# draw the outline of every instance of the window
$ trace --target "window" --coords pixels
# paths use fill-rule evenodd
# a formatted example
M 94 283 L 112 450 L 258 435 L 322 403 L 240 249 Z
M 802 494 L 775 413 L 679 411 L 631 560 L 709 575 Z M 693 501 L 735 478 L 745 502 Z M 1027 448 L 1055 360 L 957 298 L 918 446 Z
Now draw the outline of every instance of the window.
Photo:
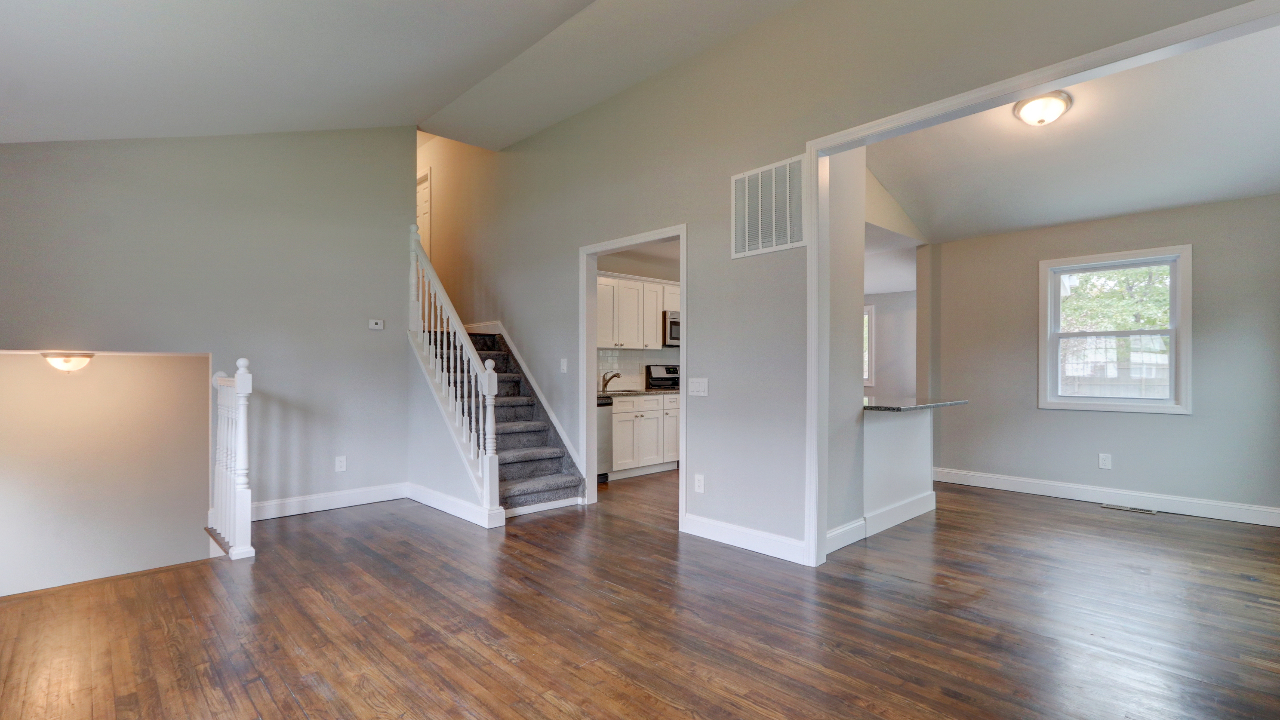
M 874 386 L 874 364 L 875 360 L 874 349 L 874 315 L 875 305 L 864 306 L 863 319 L 863 374 L 864 386 Z
M 1040 262 L 1041 330 L 1040 408 L 1190 414 L 1191 302 L 1191 246 L 1178 246 Z

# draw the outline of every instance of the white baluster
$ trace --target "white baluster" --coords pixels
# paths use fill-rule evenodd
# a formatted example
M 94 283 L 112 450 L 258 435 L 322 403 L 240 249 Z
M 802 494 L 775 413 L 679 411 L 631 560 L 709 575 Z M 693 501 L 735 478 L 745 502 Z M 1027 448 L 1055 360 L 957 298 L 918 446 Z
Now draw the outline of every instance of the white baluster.
M 255 552 L 251 544 L 252 505 L 248 476 L 249 465 L 248 448 L 248 403 L 252 388 L 252 377 L 247 369 L 250 361 L 241 357 L 237 362 L 238 369 L 235 376 L 235 397 L 236 403 L 235 416 L 236 432 L 235 436 L 234 497 L 234 525 L 227 540 L 231 547 L 228 555 L 232 560 L 253 556 Z

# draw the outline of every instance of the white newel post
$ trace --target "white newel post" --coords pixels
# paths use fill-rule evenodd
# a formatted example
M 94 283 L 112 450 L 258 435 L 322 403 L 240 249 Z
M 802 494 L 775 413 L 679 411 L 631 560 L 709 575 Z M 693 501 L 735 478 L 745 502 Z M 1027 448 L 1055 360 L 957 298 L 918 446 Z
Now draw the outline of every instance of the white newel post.
M 495 363 L 491 358 L 484 362 L 485 371 L 484 376 L 485 381 L 484 394 L 485 411 L 483 472 L 485 480 L 486 506 L 491 510 L 499 507 L 499 466 L 496 448 L 496 415 L 495 411 L 498 386 L 497 374 L 494 370 Z
M 230 537 L 226 538 L 230 547 L 228 555 L 232 560 L 255 556 L 255 551 L 251 544 L 252 498 L 248 478 L 248 403 L 252 388 L 252 376 L 247 370 L 249 360 L 242 358 L 237 361 L 235 380 L 236 403 L 235 410 L 235 461 L 234 519 Z

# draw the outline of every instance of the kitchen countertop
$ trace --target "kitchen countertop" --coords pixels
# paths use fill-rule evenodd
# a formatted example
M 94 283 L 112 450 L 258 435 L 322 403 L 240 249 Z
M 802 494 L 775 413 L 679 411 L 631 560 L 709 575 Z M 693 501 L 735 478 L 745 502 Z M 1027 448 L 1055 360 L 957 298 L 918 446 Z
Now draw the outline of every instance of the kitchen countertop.
M 660 390 L 637 390 L 611 391 L 602 393 L 598 393 L 598 397 L 622 397 L 648 395 L 658 395 L 679 394 L 679 389 L 662 389 Z
M 926 398 L 886 398 L 864 397 L 864 410 L 873 411 L 901 412 L 967 404 L 968 400 L 945 400 Z

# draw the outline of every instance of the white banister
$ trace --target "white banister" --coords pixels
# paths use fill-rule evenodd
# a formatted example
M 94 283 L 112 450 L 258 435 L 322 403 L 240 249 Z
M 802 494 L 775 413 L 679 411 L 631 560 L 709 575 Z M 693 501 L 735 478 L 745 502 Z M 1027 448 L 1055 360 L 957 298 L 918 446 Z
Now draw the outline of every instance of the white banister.
M 499 511 L 499 469 L 496 451 L 496 419 L 495 410 L 498 381 L 492 360 L 482 361 L 428 258 L 422 251 L 418 229 L 415 224 L 411 229 L 410 255 L 411 275 L 411 317 L 409 335 L 427 378 L 453 432 L 454 440 L 472 478 L 480 505 L 491 511 Z
M 242 358 L 237 361 L 237 370 L 234 376 L 229 378 L 220 370 L 211 381 L 217 393 L 217 424 L 214 459 L 213 508 L 210 513 L 210 529 L 221 537 L 227 547 L 227 555 L 234 560 L 253 556 L 255 552 L 251 543 L 252 497 L 248 476 L 248 408 L 249 396 L 252 392 L 252 376 L 248 371 L 249 360 Z

